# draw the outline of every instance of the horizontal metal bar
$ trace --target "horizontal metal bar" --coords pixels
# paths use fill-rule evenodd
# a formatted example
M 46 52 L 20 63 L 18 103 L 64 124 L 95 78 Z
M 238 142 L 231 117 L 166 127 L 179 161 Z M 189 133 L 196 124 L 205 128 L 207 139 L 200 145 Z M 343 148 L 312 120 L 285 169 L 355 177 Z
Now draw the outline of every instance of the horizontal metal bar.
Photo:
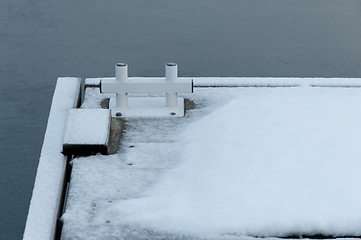
M 130 80 L 127 82 L 120 82 L 113 79 L 102 79 L 100 85 L 101 93 L 193 93 L 193 85 L 191 79 L 181 79 L 175 82 L 170 82 L 163 79 L 138 79 Z

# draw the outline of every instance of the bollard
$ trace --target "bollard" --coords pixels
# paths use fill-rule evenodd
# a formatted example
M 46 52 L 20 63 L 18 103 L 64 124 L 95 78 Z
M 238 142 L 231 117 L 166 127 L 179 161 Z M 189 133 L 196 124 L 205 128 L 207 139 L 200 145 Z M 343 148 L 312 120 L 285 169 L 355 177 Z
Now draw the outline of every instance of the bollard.
M 169 63 L 165 64 L 165 78 L 161 79 L 157 78 L 151 79 L 153 78 L 128 78 L 127 64 L 123 63 L 117 63 L 115 66 L 116 78 L 110 78 L 100 79 L 100 93 L 115 93 L 116 97 L 110 99 L 109 106 L 112 111 L 112 117 L 143 117 L 147 116 L 154 117 L 167 117 L 171 116 L 180 117 L 184 117 L 184 99 L 179 97 L 178 98 L 178 93 L 193 93 L 193 83 L 191 79 L 178 79 L 178 71 L 176 63 Z M 166 93 L 166 102 L 164 105 L 164 98 L 146 97 L 134 97 L 128 98 L 128 93 L 132 94 L 133 93 Z M 128 99 L 130 102 L 129 101 L 130 107 L 128 107 Z
M 128 67 L 126 63 L 117 63 L 115 66 L 116 77 L 116 81 L 120 83 L 128 82 L 128 71 L 127 67 Z M 118 108 L 127 109 L 128 107 L 128 97 L 127 93 L 116 93 L 116 107 Z
M 165 69 L 166 81 L 169 82 L 177 82 L 177 64 L 175 63 L 168 63 L 165 65 Z M 168 93 L 167 91 L 166 96 L 166 107 L 173 108 L 177 108 L 178 106 L 178 94 L 174 92 L 174 93 L 172 92 Z

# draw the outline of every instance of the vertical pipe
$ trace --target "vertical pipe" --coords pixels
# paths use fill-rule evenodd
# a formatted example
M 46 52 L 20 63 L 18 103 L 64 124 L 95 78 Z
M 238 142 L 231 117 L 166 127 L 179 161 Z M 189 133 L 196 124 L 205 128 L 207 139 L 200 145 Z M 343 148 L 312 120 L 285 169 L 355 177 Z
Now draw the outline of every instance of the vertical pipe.
M 177 80 L 177 64 L 175 63 L 168 63 L 165 65 L 165 69 L 166 81 L 170 83 L 172 82 L 176 82 Z M 177 93 L 166 93 L 166 107 L 173 108 L 177 108 L 178 106 L 178 97 Z
M 123 83 L 128 82 L 128 71 L 127 67 L 128 67 L 126 63 L 117 63 L 115 66 L 116 77 L 116 81 L 120 83 Z M 120 108 L 124 109 L 128 108 L 128 98 L 127 93 L 116 93 L 116 108 Z

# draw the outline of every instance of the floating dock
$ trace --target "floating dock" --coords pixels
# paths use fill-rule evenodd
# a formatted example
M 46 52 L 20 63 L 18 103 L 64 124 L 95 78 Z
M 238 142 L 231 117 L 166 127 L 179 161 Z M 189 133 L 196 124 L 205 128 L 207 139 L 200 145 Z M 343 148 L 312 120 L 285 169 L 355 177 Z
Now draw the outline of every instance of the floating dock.
M 183 82 L 186 90 L 173 96 L 155 91 L 148 93 L 143 92 L 121 93 L 101 92 L 101 82 L 113 81 L 117 78 L 86 78 L 83 87 L 83 100 L 81 80 L 77 78 L 59 78 L 55 90 L 24 235 L 24 239 L 50 240 L 49 239 L 246 239 L 254 237 L 361 237 L 361 192 L 358 186 L 360 181 L 361 153 L 358 147 L 361 134 L 360 122 L 361 118 L 361 79 L 289 78 L 176 78 Z M 116 94 L 124 94 L 119 98 L 127 100 L 126 112 L 117 114 L 120 110 Z M 162 78 L 128 78 L 136 84 L 149 81 L 162 82 Z M 192 84 L 192 91 L 186 89 L 188 84 Z

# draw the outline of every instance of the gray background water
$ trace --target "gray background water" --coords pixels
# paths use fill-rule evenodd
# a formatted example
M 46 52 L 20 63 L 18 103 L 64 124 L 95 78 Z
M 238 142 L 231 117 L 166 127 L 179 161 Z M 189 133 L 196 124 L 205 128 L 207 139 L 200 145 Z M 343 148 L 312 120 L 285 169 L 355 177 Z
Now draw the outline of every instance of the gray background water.
M 263 76 L 326 77 L 361 77 L 361 0 L 225 0 L 141 1 L 91 0 L 86 1 L 62 0 L 1 0 L 0 5 L 0 142 L 0 239 L 21 239 L 23 232 L 53 92 L 57 76 L 97 77 L 114 76 L 114 62 L 128 62 L 130 76 L 163 76 L 165 62 L 178 62 L 180 76 Z

